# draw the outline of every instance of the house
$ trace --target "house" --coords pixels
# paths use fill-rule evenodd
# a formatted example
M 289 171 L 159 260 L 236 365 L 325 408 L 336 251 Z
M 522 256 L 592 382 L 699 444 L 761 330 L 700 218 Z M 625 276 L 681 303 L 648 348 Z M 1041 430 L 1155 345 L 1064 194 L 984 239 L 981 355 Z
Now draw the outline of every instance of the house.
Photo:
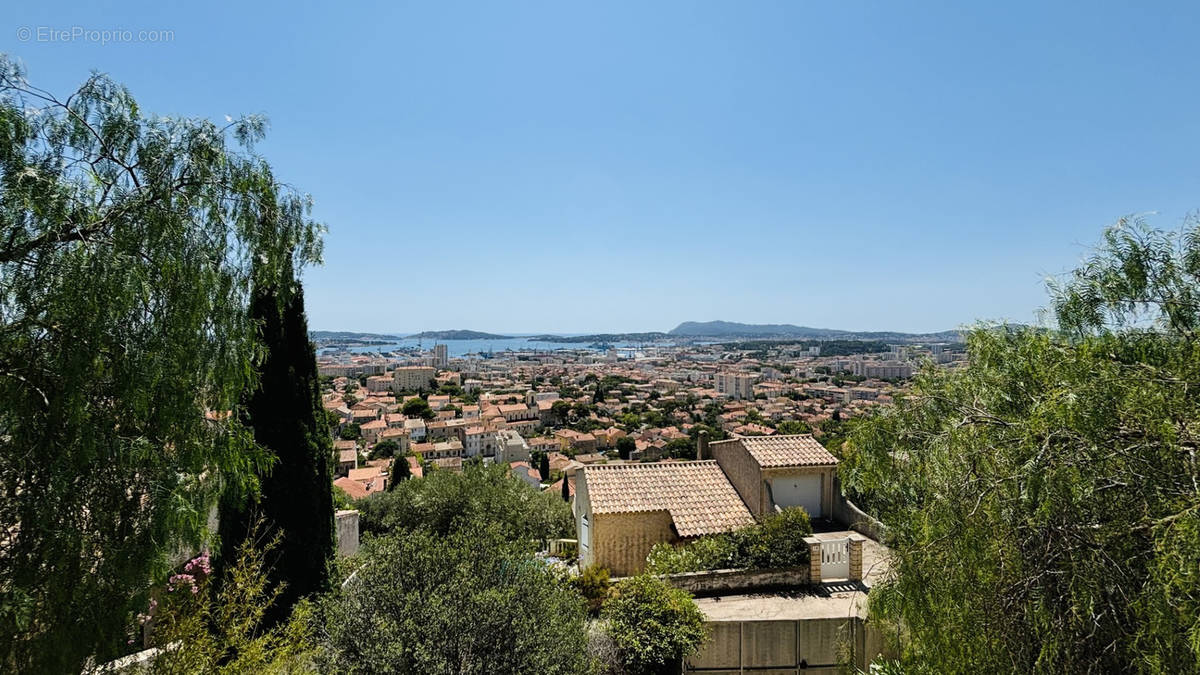
M 333 484 L 344 491 L 350 498 L 355 500 L 363 498 L 370 494 L 367 489 L 363 484 L 345 477 L 334 480 Z
M 599 464 L 588 466 L 576 473 L 576 493 L 575 506 L 580 568 L 596 565 L 606 568 L 615 576 L 635 575 L 644 568 L 646 557 L 653 546 L 661 542 L 683 542 L 703 536 L 728 532 L 753 524 L 755 519 L 715 460 L 661 464 Z
M 760 518 L 775 511 L 775 507 L 803 506 L 812 519 L 831 517 L 834 497 L 833 484 L 838 460 L 809 434 L 777 436 L 743 437 L 709 443 L 709 450 L 755 517 Z
M 342 476 L 347 476 L 350 471 L 357 468 L 358 451 L 354 448 L 343 450 L 338 450 L 338 456 L 337 475 Z
M 702 438 L 698 445 L 698 462 L 589 464 L 576 473 L 575 513 L 581 568 L 598 564 L 616 575 L 636 574 L 644 568 L 646 555 L 655 544 L 685 542 L 698 537 L 732 531 L 787 507 L 803 507 L 813 519 L 831 517 L 833 506 L 833 481 L 837 460 L 810 435 L 741 437 L 709 444 Z
M 388 428 L 387 423 L 381 419 L 374 419 L 359 426 L 362 436 L 368 443 L 374 443 L 378 442 L 381 433 Z
M 463 459 L 460 457 L 445 457 L 432 460 L 432 464 L 439 470 L 449 471 L 457 473 L 461 473 L 463 469 Z
M 519 461 L 509 463 L 510 472 L 515 476 L 529 484 L 533 487 L 540 489 L 540 478 L 536 470 L 531 467 L 528 462 Z
M 404 427 L 409 433 L 410 438 L 415 442 L 420 442 L 424 440 L 426 436 L 426 427 L 425 422 L 421 419 L 417 418 L 415 419 L 407 419 L 404 423 Z

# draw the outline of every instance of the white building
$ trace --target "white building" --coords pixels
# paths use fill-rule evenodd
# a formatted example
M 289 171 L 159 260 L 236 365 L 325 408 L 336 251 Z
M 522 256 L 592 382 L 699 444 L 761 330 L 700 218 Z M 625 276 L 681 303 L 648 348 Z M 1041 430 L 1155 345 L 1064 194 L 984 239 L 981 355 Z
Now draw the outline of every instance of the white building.
M 716 373 L 716 393 L 736 399 L 748 399 L 753 398 L 753 386 L 755 379 L 754 374 L 731 372 Z

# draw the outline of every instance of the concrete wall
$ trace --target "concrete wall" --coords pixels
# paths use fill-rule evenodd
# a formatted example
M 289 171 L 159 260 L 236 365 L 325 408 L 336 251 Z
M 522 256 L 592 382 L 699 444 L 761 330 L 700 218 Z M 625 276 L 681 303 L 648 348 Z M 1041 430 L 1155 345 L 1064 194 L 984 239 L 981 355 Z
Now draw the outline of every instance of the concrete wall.
M 671 585 L 697 595 L 714 595 L 809 585 L 809 567 L 804 567 L 761 570 L 748 570 L 728 569 L 666 575 L 662 578 Z
M 880 639 L 870 624 L 858 617 L 840 617 L 787 620 L 741 621 L 708 622 L 709 639 L 697 654 L 686 661 L 685 672 L 713 675 L 740 675 L 751 672 L 760 674 L 781 675 L 831 674 L 841 672 L 839 660 L 848 659 L 852 653 L 855 667 L 865 670 L 880 651 Z
M 882 543 L 886 533 L 886 527 L 879 521 L 863 511 L 839 493 L 835 493 L 833 500 L 833 519 L 851 529 L 863 534 L 878 542 Z
M 355 510 L 340 510 L 335 513 L 338 555 L 349 556 L 356 554 L 359 548 L 359 512 Z

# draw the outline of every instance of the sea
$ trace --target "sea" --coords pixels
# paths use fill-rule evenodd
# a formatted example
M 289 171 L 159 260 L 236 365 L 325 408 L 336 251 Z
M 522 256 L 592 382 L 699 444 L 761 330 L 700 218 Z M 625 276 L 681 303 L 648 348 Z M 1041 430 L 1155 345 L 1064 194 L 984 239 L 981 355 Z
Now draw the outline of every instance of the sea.
M 530 341 L 527 337 L 515 336 L 510 338 L 498 339 L 443 340 L 409 338 L 383 344 L 348 346 L 345 351 L 366 354 L 393 352 L 413 353 L 431 350 L 435 344 L 446 344 L 449 357 L 462 357 L 470 355 L 490 355 L 504 352 L 570 350 L 589 350 L 598 351 L 602 346 L 587 342 Z M 619 354 L 635 351 L 641 346 L 629 343 L 614 343 L 606 345 L 617 349 Z M 338 348 L 321 348 L 320 353 L 329 353 L 341 350 Z

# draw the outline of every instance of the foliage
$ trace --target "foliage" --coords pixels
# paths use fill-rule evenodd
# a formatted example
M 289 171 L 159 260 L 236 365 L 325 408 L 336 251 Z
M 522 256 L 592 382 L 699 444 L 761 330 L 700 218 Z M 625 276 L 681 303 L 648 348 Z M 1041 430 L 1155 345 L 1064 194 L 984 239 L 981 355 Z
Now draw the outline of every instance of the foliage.
M 627 460 L 630 458 L 632 452 L 636 451 L 636 441 L 631 437 L 625 436 L 618 439 L 616 443 L 616 446 L 620 459 Z
M 279 536 L 259 547 L 255 538 L 260 530 L 256 525 L 249 537 L 238 546 L 234 564 L 227 567 L 220 588 L 215 591 L 207 555 L 191 560 L 182 573 L 173 576 L 160 594 L 157 610 L 141 616 L 142 621 L 151 620 L 153 641 L 161 650 L 150 666 L 153 672 L 166 674 L 263 672 L 286 673 L 311 670 L 316 642 L 308 623 L 312 608 L 305 602 L 296 605 L 289 621 L 274 628 L 267 628 L 265 618 L 271 607 L 276 606 L 283 588 L 268 581 L 268 558 L 279 543 Z
M 551 413 L 553 417 L 559 424 L 563 424 L 566 422 L 571 411 L 571 405 L 567 400 L 557 399 L 551 405 Z
M 572 579 L 572 583 L 576 590 L 582 595 L 591 611 L 597 611 L 608 597 L 612 585 L 609 571 L 602 567 L 593 565 L 586 568 L 577 576 Z
M 406 455 L 397 455 L 393 460 L 389 476 L 390 480 L 388 489 L 393 491 L 399 483 L 412 477 L 412 469 Z
M 401 410 L 404 415 L 408 417 L 419 417 L 427 421 L 434 419 L 436 415 L 426 400 L 418 397 L 414 397 L 406 401 L 403 405 Z
M 968 336 L 969 364 L 964 368 L 924 371 L 897 405 L 857 426 L 840 469 L 845 485 L 870 497 L 871 507 L 889 529 L 894 579 L 872 590 L 871 613 L 896 629 L 902 662 L 940 672 L 1195 672 L 1200 662 L 1200 501 L 1197 460 L 1200 365 L 1196 305 L 1200 289 L 1200 230 L 1193 221 L 1179 234 L 1150 231 L 1141 223 L 1125 221 L 1107 231 L 1097 255 L 1052 288 L 1053 314 L 1062 330 L 1007 326 L 979 327 Z
M 261 118 L 241 118 L 222 128 L 206 120 L 145 115 L 126 88 L 95 74 L 65 101 L 29 84 L 16 64 L 0 56 L 0 418 L 0 522 L 10 534 L 0 560 L 0 662 L 20 672 L 76 671 L 89 654 L 106 661 L 123 649 L 122 618 L 145 606 L 150 580 L 166 576 L 168 556 L 183 546 L 194 550 L 208 538 L 207 510 L 228 486 L 246 495 L 256 490 L 256 474 L 270 463 L 231 411 L 255 379 L 252 364 L 260 348 L 247 307 L 255 283 L 287 283 L 296 269 L 319 258 L 320 228 L 308 218 L 309 202 L 278 183 L 267 164 L 250 150 L 265 128 Z
M 354 500 L 343 490 L 339 487 L 331 483 L 332 489 L 332 496 L 333 508 L 336 510 L 346 510 L 355 508 Z
M 538 466 L 539 468 L 539 473 L 543 481 L 548 481 L 551 477 L 549 458 L 548 454 L 542 454 L 539 460 Z
M 361 437 L 361 428 L 359 424 L 351 422 L 343 426 L 339 432 L 339 438 L 343 440 L 359 440 Z
M 488 674 L 495 673 L 586 673 L 592 668 L 586 656 L 585 607 L 579 595 L 572 590 L 561 571 L 531 557 L 531 550 L 496 530 L 481 529 L 473 526 L 444 537 L 429 531 L 409 531 L 371 541 L 363 557 L 364 564 L 344 589 L 325 604 L 325 670 L 349 673 L 391 672 Z
M 797 506 L 769 516 L 760 523 L 746 527 L 731 533 L 704 537 L 678 546 L 666 543 L 655 544 L 647 558 L 647 572 L 651 574 L 670 574 L 719 569 L 768 569 L 805 566 L 809 561 L 809 550 L 803 539 L 813 533 L 807 513 Z
M 807 434 L 811 433 L 811 429 L 807 423 L 799 420 L 786 420 L 779 423 L 776 427 L 777 433 L 785 435 Z
M 664 450 L 665 454 L 670 457 L 679 459 L 692 460 L 696 459 L 696 443 L 689 438 L 672 439 L 665 445 Z
M 363 531 L 375 534 L 422 529 L 445 535 L 476 523 L 492 523 L 510 539 L 528 541 L 570 536 L 574 529 L 574 519 L 570 508 L 556 493 L 540 491 L 510 474 L 506 466 L 466 464 L 462 473 L 443 471 L 432 472 L 421 479 L 404 481 L 388 492 L 374 494 L 357 502 L 361 515 L 360 525 Z
M 394 440 L 389 439 L 379 442 L 373 446 L 369 454 L 369 459 L 389 458 L 394 456 L 401 446 Z
M 673 587 L 652 576 L 643 575 L 624 580 L 614 588 L 613 596 L 603 605 L 602 616 L 608 623 L 608 632 L 617 646 L 624 668 L 632 675 L 678 671 L 680 661 L 696 652 L 705 639 L 704 616 L 687 592 Z
M 291 288 L 282 303 L 274 289 L 256 293 L 251 304 L 251 314 L 258 322 L 267 353 L 259 369 L 258 386 L 248 393 L 242 412 L 245 424 L 253 430 L 255 441 L 272 453 L 275 463 L 260 478 L 260 493 L 247 502 L 232 494 L 221 501 L 220 528 L 222 542 L 239 542 L 247 537 L 253 524 L 251 518 L 260 518 L 281 537 L 278 545 L 266 553 L 268 577 L 283 590 L 266 615 L 270 625 L 284 619 L 300 598 L 328 588 L 327 562 L 334 553 L 334 524 L 331 492 L 327 488 L 332 483 L 331 440 L 324 427 L 314 348 L 308 337 L 302 289 Z M 223 549 L 219 561 L 223 566 L 229 557 Z

